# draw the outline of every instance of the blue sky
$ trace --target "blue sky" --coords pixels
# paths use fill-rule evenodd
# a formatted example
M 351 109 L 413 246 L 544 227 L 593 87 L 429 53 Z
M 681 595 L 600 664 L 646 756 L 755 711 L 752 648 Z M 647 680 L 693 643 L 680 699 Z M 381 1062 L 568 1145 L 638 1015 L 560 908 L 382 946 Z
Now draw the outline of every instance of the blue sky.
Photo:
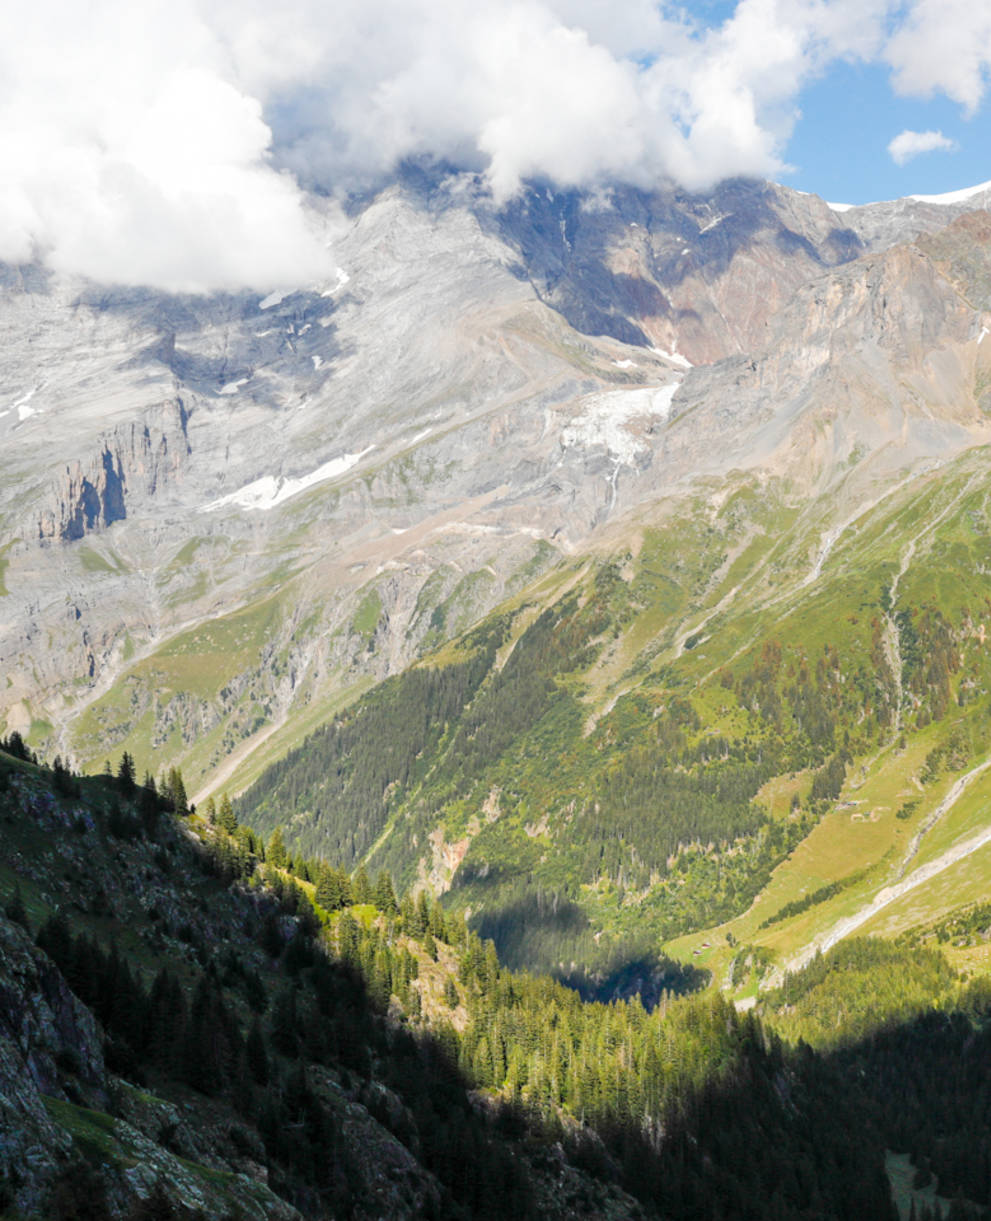
M 991 116 L 986 103 L 969 119 L 958 104 L 941 95 L 928 100 L 897 97 L 892 90 L 886 65 L 840 64 L 831 67 L 826 76 L 807 87 L 797 98 L 801 114 L 784 154 L 795 172 L 781 175 L 781 181 L 798 189 L 813 192 L 831 201 L 857 204 L 915 194 L 940 194 L 991 180 Z M 903 130 L 940 132 L 955 143 L 955 149 L 921 153 L 899 167 L 887 152 L 888 143 Z

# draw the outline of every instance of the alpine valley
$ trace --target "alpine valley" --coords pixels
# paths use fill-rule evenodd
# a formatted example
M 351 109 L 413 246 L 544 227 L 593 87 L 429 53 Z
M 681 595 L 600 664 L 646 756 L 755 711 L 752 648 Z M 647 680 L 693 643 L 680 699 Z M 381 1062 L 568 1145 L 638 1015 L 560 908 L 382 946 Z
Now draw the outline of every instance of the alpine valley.
M 30 266 L 0 268 L 0 821 L 0 1216 L 25 1217 L 579 1217 L 836 1219 L 991 1216 L 991 342 L 991 188 L 849 208 L 765 182 L 732 179 L 703 197 L 677 189 L 564 192 L 538 182 L 498 209 L 474 176 L 410 164 L 383 190 L 323 216 L 336 276 L 280 293 L 194 297 L 101 287 Z

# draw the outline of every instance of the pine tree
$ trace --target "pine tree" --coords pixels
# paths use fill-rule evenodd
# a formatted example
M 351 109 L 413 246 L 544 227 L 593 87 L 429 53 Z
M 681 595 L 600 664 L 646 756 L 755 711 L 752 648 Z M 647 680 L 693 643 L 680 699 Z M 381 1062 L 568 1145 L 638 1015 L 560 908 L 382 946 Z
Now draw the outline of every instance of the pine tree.
M 362 863 L 353 876 L 352 881 L 354 904 L 372 904 L 374 900 L 372 885 L 364 865 Z
M 334 911 L 343 906 L 340 882 L 337 871 L 322 860 L 318 868 L 315 889 L 315 898 L 317 903 L 327 911 Z
M 342 959 L 353 964 L 357 962 L 358 952 L 358 924 L 350 912 L 345 910 L 338 919 L 337 930 L 338 952 Z
M 428 894 L 425 890 L 421 890 L 416 901 L 416 920 L 414 928 L 411 929 L 412 935 L 420 937 L 429 926 L 430 920 L 430 902 Z
M 430 930 L 436 939 L 446 942 L 449 940 L 444 912 L 440 902 L 435 901 L 431 908 L 429 920 L 429 924 Z
M 169 770 L 168 788 L 174 812 L 178 816 L 183 817 L 189 814 L 187 795 L 181 771 L 176 766 Z
M 236 830 L 238 825 L 238 821 L 230 799 L 228 793 L 224 791 L 220 804 L 218 816 L 218 821 L 221 828 L 229 834 L 233 834 Z
M 399 910 L 391 876 L 387 871 L 383 870 L 377 875 L 373 896 L 374 905 L 382 912 L 391 915 L 397 914 Z
M 287 854 L 280 828 L 276 827 L 269 840 L 266 853 L 266 860 L 276 868 L 281 869 L 286 866 Z
M 152 836 L 156 828 L 160 812 L 160 804 L 154 779 L 151 774 L 146 772 L 143 785 L 140 790 L 138 805 L 145 831 L 148 836 Z
M 136 777 L 134 760 L 128 751 L 124 751 L 121 758 L 117 774 L 118 785 L 122 794 L 126 797 L 131 797 L 134 793 L 136 786 Z

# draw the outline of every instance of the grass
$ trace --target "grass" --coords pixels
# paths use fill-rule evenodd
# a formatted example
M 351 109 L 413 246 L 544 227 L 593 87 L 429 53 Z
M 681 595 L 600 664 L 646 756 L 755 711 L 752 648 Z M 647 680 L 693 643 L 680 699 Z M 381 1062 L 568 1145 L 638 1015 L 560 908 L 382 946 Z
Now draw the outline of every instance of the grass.
M 944 777 L 923 795 L 909 780 L 920 771 L 937 733 L 935 725 L 911 742 L 905 752 L 887 751 L 866 774 L 854 772 L 835 806 L 778 868 L 749 911 L 722 926 L 677 939 L 664 948 L 676 957 L 713 970 L 717 976 L 724 974 L 736 951 L 726 943 L 729 933 L 738 945 L 757 944 L 768 948 L 780 962 L 798 952 L 841 919 L 861 909 L 894 878 L 912 836 L 949 789 L 957 775 Z M 991 845 L 986 846 L 884 908 L 857 932 L 892 937 L 940 918 L 964 903 L 986 899 L 991 866 Z M 909 871 L 941 854 L 948 847 L 987 824 L 989 800 L 984 774 L 925 837 Z M 761 930 L 760 924 L 789 904 L 831 883 L 842 882 L 863 871 L 865 876 L 836 895 L 788 919 Z M 765 801 L 780 810 L 789 792 L 802 785 L 797 778 L 776 777 L 761 791 Z M 991 966 L 991 948 L 982 946 L 949 952 L 951 958 L 978 970 Z M 905 798 L 919 797 L 919 805 L 908 820 L 893 816 Z M 712 943 L 712 949 L 694 954 L 705 939 Z
M 863 928 L 863 932 L 892 937 L 908 930 L 926 926 L 969 903 L 987 901 L 991 871 L 991 844 L 988 844 L 893 902 L 872 918 Z M 987 959 L 985 954 L 963 955 L 973 959 L 975 963 Z M 949 956 L 954 957 L 952 946 L 943 946 Z
M 117 1134 L 115 1121 L 111 1116 L 70 1103 L 43 1095 L 42 1100 L 53 1122 L 70 1135 L 76 1148 L 89 1160 L 96 1164 L 110 1160 L 125 1169 L 137 1164 L 131 1150 L 125 1145 Z
M 362 599 L 352 619 L 353 630 L 367 642 L 373 637 L 380 623 L 383 609 L 381 599 L 377 589 L 373 588 Z
M 117 575 L 121 574 L 127 571 L 126 567 L 118 557 L 114 556 L 112 560 L 89 544 L 79 544 L 75 553 L 84 571 L 91 574 L 107 573 Z

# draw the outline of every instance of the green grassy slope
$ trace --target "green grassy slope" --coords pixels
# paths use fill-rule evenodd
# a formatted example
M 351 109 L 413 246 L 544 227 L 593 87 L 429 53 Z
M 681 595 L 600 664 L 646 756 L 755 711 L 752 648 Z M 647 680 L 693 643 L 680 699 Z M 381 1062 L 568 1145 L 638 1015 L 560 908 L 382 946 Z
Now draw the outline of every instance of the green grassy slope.
M 516 963 L 565 972 L 572 961 L 607 977 L 623 954 L 633 960 L 666 940 L 680 956 L 726 977 L 740 946 L 751 947 L 735 968 L 736 985 L 744 991 L 886 888 L 986 826 L 985 801 L 991 774 L 980 772 L 955 800 L 952 785 L 985 759 L 991 682 L 983 622 L 991 612 L 984 573 L 991 556 L 991 519 L 982 450 L 898 486 L 852 519 L 832 496 L 798 509 L 789 487 L 740 479 L 729 492 L 668 508 L 626 533 L 621 547 L 563 571 L 492 617 L 458 647 L 375 690 L 254 783 L 241 802 L 244 816 L 266 830 L 283 823 L 290 840 L 309 852 L 322 846 L 443 891 Z M 422 701 L 428 674 L 430 688 L 450 695 Z M 467 665 L 473 681 L 458 685 Z

